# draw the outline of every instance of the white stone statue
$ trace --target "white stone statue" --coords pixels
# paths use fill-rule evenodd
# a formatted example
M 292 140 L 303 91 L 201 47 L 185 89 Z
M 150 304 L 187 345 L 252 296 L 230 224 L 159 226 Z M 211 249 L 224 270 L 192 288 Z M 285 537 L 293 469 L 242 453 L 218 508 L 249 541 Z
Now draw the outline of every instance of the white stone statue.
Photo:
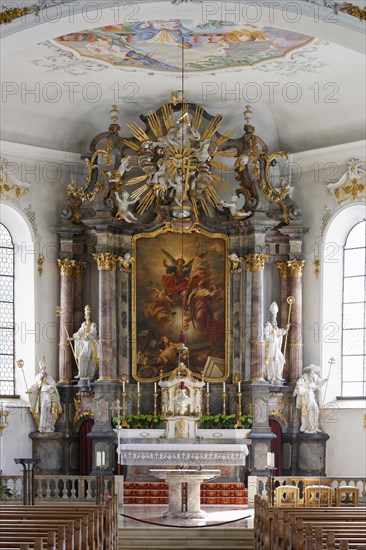
M 117 205 L 118 210 L 115 217 L 116 219 L 125 221 L 130 224 L 138 219 L 128 210 L 129 206 L 137 202 L 138 198 L 134 200 L 129 200 L 129 194 L 126 190 L 122 192 L 115 192 L 115 198 Z
M 285 358 L 281 350 L 282 346 L 283 337 L 288 331 L 289 325 L 284 329 L 277 327 L 277 320 L 278 306 L 276 302 L 272 302 L 270 309 L 270 320 L 266 323 L 264 331 L 265 347 L 265 358 L 264 362 L 266 369 L 266 378 L 271 384 L 280 385 L 283 381 L 282 375 L 285 362 Z
M 184 386 L 184 382 L 180 382 L 180 388 L 178 392 L 178 394 L 174 399 L 175 409 L 175 413 L 179 415 L 184 415 L 187 413 L 189 405 L 190 405 L 191 401 L 190 397 L 186 394 L 186 390 Z
M 47 374 L 46 369 L 45 357 L 43 355 L 39 362 L 40 371 L 36 376 L 34 384 L 27 390 L 30 402 L 30 410 L 35 420 L 39 433 L 49 433 L 54 432 L 57 419 L 62 412 L 62 409 L 60 399 L 55 380 L 51 376 Z
M 131 155 L 125 156 L 127 157 L 122 158 L 120 164 L 118 168 L 115 172 L 112 173 L 108 172 L 107 173 L 110 177 L 110 182 L 118 182 L 122 178 L 126 171 L 130 171 L 132 169 L 132 165 L 130 163 L 131 159 Z
M 303 369 L 303 375 L 298 380 L 295 387 L 294 394 L 296 397 L 296 408 L 301 410 L 301 424 L 300 431 L 306 433 L 312 433 L 321 432 L 319 425 L 319 408 L 314 391 L 320 390 L 326 379 L 321 379 L 318 375 L 321 369 L 313 364 Z
M 238 207 L 238 202 L 239 198 L 235 193 L 231 198 L 231 202 L 228 202 L 221 200 L 221 203 L 223 207 L 229 208 L 230 213 L 233 218 L 238 219 L 243 219 L 251 215 L 252 211 L 246 212 L 242 212 Z M 244 206 L 245 202 L 243 205 Z
M 72 335 L 75 342 L 74 352 L 79 372 L 76 378 L 93 380 L 99 363 L 98 350 L 98 335 L 96 323 L 91 321 L 91 308 L 88 304 L 85 308 L 85 320 L 77 332 Z
M 182 175 L 177 171 L 174 177 L 174 181 L 170 181 L 172 188 L 173 186 L 175 190 L 174 199 L 175 203 L 179 206 L 183 206 L 182 205 L 184 198 L 184 184 Z
M 184 115 L 179 121 L 177 126 L 175 126 L 168 131 L 166 135 L 159 138 L 156 144 L 163 147 L 170 147 L 175 148 L 178 150 L 185 149 L 189 142 L 200 141 L 200 134 L 196 129 L 192 128 L 188 120 L 188 116 Z

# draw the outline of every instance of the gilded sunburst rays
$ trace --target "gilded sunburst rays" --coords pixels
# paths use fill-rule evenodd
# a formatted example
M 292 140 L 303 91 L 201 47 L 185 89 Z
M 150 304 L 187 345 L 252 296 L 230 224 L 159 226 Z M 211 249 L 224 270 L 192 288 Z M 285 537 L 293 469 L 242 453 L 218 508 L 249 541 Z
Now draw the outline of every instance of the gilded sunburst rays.
M 168 196 L 179 206 L 183 206 L 186 201 L 190 202 L 195 218 L 199 219 L 199 205 L 207 216 L 211 215 L 211 207 L 216 209 L 221 207 L 220 193 L 231 194 L 231 186 L 226 181 L 226 175 L 233 171 L 225 161 L 236 156 L 236 151 L 219 149 L 235 134 L 231 130 L 219 136 L 218 131 L 222 121 L 222 115 L 213 116 L 207 123 L 202 107 L 196 106 L 191 115 L 187 103 L 182 102 L 178 120 L 172 105 L 164 103 L 160 110 L 147 112 L 146 130 L 134 121 L 127 125 L 135 139 L 124 139 L 123 143 L 133 152 L 131 165 L 143 171 L 143 175 L 134 175 L 119 186 L 137 186 L 130 194 L 130 200 L 139 202 L 136 209 L 140 215 L 146 212 L 154 203 L 159 204 Z

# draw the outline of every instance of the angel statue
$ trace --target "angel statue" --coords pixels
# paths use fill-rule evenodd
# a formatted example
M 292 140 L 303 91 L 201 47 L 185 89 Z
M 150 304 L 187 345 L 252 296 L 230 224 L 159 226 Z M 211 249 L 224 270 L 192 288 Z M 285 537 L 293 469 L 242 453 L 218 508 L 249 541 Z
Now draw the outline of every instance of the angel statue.
M 222 207 L 223 206 L 229 209 L 231 216 L 235 219 L 243 219 L 251 215 L 252 213 L 251 211 L 247 212 L 242 212 L 238 207 L 238 202 L 239 198 L 235 193 L 231 198 L 231 202 L 228 202 L 221 200 Z M 244 207 L 245 202 L 245 200 L 243 205 Z
M 132 165 L 130 164 L 131 158 L 130 154 L 127 156 L 123 158 L 122 158 L 119 166 L 117 170 L 112 173 L 108 172 L 107 173 L 108 176 L 110 176 L 110 182 L 114 183 L 120 181 L 126 171 L 130 171 L 132 169 Z
M 185 197 L 184 196 L 184 185 L 183 176 L 178 171 L 173 179 L 175 180 L 170 182 L 171 186 L 174 187 L 175 191 L 174 198 L 175 203 L 179 206 L 182 206 L 183 201 Z
M 232 266 L 230 271 L 233 273 L 241 273 L 241 263 L 243 259 L 240 255 L 239 257 L 236 253 L 232 253 L 228 255 L 228 257 L 231 261 L 232 262 Z
M 123 220 L 128 223 L 132 223 L 138 219 L 128 210 L 128 207 L 138 201 L 138 197 L 134 200 L 129 200 L 129 194 L 126 190 L 122 192 L 116 192 L 115 197 L 117 205 L 118 210 L 115 217 L 118 220 Z

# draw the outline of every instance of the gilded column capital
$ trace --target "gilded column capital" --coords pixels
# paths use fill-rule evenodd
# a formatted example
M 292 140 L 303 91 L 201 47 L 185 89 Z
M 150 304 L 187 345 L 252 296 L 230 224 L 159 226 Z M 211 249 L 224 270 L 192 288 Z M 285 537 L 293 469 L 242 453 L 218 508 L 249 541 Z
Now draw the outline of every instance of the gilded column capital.
M 292 277 L 301 277 L 302 275 L 302 271 L 305 265 L 305 260 L 290 260 L 286 262 L 289 270 L 289 275 Z
M 97 261 L 98 269 L 99 271 L 103 270 L 108 271 L 115 271 L 116 269 L 116 263 L 117 257 L 114 253 L 108 252 L 104 253 L 94 253 L 93 256 L 96 261 Z
M 246 256 L 245 255 L 246 267 L 246 271 L 249 272 L 254 272 L 259 271 L 264 269 L 264 265 L 266 260 L 268 260 L 269 256 L 265 254 L 250 254 Z
M 85 271 L 88 265 L 88 263 L 83 261 L 75 261 L 74 268 L 74 272 L 75 276 L 83 277 Z
M 280 263 L 276 263 L 276 267 L 279 272 L 281 278 L 285 279 L 289 277 L 289 267 L 287 264 L 287 262 L 278 262 Z
M 65 259 L 58 259 L 57 262 L 59 266 L 60 270 L 60 273 L 61 277 L 70 277 L 74 275 L 75 260 L 72 260 L 68 258 L 63 258 Z

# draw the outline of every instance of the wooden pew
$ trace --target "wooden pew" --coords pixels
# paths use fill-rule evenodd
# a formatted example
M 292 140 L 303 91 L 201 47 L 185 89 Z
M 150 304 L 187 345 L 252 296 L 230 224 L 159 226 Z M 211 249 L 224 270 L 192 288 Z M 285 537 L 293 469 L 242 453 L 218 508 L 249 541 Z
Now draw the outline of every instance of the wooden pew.
M 266 500 L 256 497 L 255 502 L 255 516 L 254 520 L 255 536 L 255 550 L 314 550 L 316 542 L 313 531 L 309 532 L 308 524 L 323 528 L 324 532 L 322 550 L 325 548 L 327 532 L 332 532 L 332 528 L 338 544 L 339 540 L 348 540 L 350 550 L 366 542 L 366 523 L 365 518 L 366 508 L 296 508 L 292 507 L 286 508 L 271 508 Z
M 102 506 L 86 504 L 73 505 L 67 504 L 26 506 L 0 505 L 0 549 L 5 548 L 6 539 L 14 549 L 18 539 L 18 550 L 21 544 L 34 544 L 35 539 L 40 537 L 42 547 L 52 550 L 101 550 L 117 550 L 117 503 L 115 497 Z M 64 527 L 63 534 L 59 528 L 61 523 Z M 57 533 L 49 535 L 52 531 Z M 27 536 L 32 538 L 27 541 Z

